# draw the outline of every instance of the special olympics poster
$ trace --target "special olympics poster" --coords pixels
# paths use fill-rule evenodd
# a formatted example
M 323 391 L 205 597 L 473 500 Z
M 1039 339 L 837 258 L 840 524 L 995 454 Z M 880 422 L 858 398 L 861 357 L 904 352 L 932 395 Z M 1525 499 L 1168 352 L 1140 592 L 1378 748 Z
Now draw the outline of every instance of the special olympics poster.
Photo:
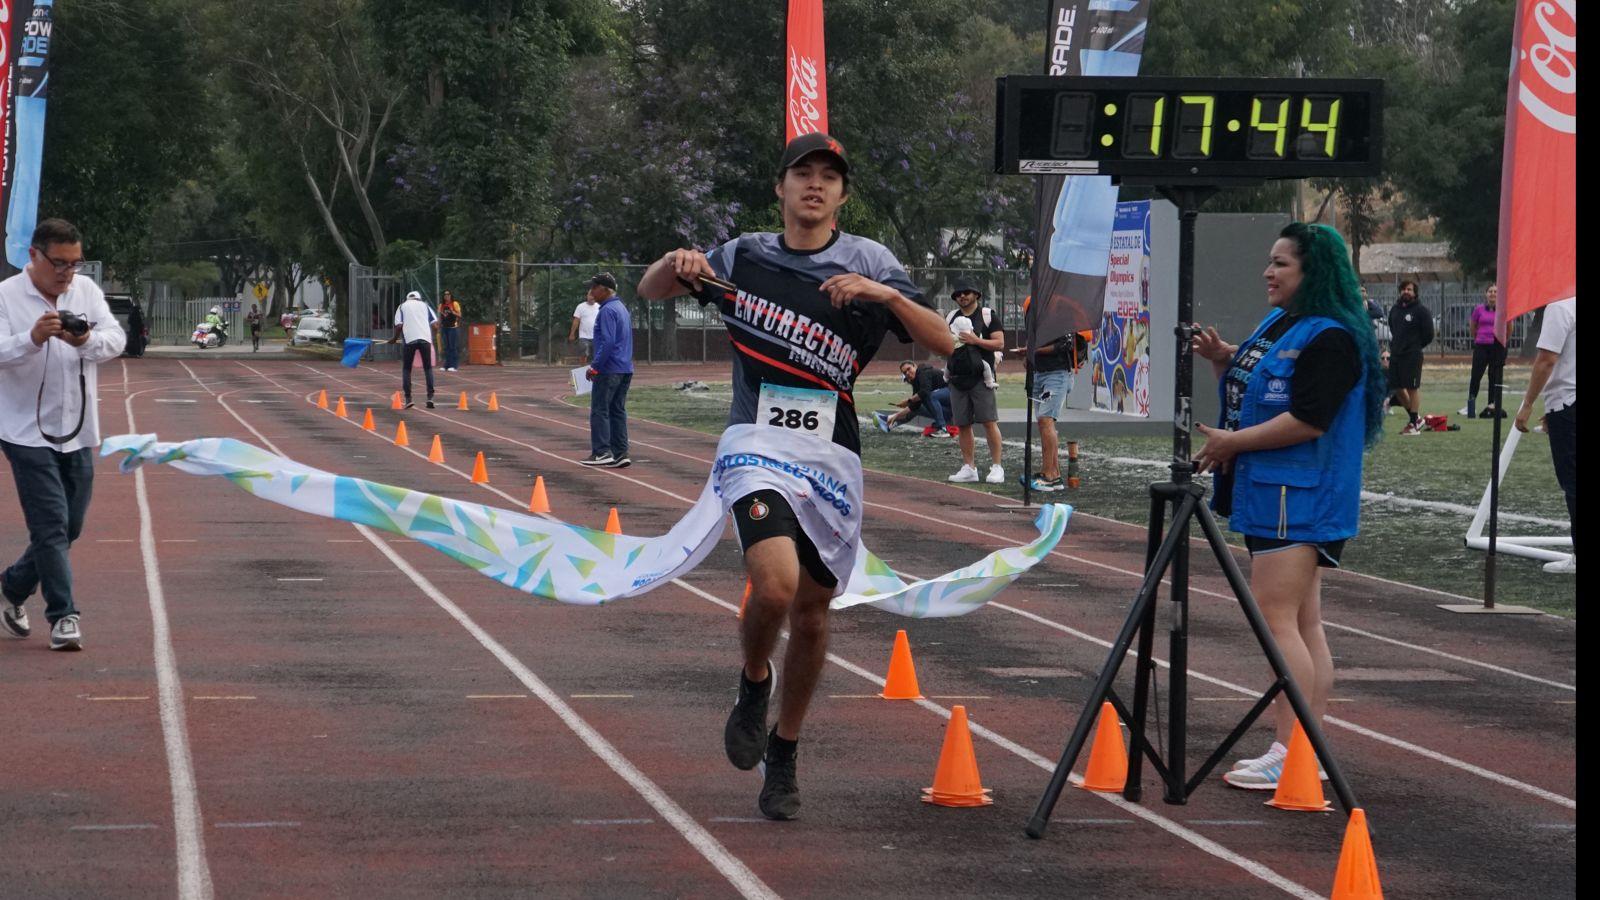
M 1151 246 L 1150 201 L 1118 202 L 1114 221 L 1101 322 L 1089 352 L 1095 409 L 1148 418 L 1150 411 L 1150 316 L 1149 271 Z

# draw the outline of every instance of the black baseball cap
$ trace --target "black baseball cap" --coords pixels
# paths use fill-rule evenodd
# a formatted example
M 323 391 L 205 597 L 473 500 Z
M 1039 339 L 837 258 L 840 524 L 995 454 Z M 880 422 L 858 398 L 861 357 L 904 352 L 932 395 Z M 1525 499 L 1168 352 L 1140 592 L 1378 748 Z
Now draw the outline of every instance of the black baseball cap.
M 796 137 L 786 145 L 780 165 L 780 171 L 785 171 L 800 162 L 809 155 L 820 152 L 830 155 L 834 160 L 841 174 L 848 175 L 849 165 L 844 149 L 840 143 L 826 134 L 818 132 L 814 132 Z
M 601 273 L 588 280 L 588 286 L 603 286 L 614 291 L 617 289 L 618 284 L 614 276 L 609 273 Z

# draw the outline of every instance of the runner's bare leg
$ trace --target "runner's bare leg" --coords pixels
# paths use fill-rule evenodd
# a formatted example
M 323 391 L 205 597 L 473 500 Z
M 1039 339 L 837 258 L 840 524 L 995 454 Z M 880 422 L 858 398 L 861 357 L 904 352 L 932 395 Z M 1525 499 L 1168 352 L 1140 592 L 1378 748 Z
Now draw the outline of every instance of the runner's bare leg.
M 796 740 L 826 659 L 828 612 L 834 590 L 818 584 L 800 565 L 794 540 L 786 537 L 770 537 L 747 548 L 744 559 L 753 589 L 742 621 L 741 636 L 745 659 L 745 676 L 753 681 L 764 680 L 785 616 L 791 629 L 784 660 L 784 674 L 780 687 L 780 704 L 776 730 L 781 738 Z

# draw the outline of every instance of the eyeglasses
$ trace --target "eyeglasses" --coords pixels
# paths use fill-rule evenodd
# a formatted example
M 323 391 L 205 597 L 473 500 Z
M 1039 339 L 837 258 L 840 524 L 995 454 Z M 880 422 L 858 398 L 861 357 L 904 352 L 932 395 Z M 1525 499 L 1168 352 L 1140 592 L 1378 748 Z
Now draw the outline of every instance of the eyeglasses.
M 60 261 L 50 256 L 39 248 L 35 247 L 40 256 L 52 266 L 56 274 L 64 274 L 70 271 L 76 275 L 87 264 L 85 260 L 69 261 Z

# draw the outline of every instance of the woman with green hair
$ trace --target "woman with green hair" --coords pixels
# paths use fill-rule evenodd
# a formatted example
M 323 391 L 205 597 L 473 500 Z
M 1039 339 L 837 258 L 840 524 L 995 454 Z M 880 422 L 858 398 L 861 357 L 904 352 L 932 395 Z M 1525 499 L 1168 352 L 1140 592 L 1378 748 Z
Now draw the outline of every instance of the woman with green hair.
M 1197 471 L 1214 473 L 1213 507 L 1244 539 L 1251 556 L 1251 589 L 1294 678 L 1319 720 L 1324 714 L 1335 674 L 1320 615 L 1321 569 L 1337 567 L 1345 542 L 1358 533 L 1363 450 L 1380 437 L 1385 379 L 1359 286 L 1345 243 L 1333 228 L 1296 222 L 1284 228 L 1273 245 L 1264 275 L 1269 313 L 1246 342 L 1230 346 L 1210 327 L 1194 336 L 1194 352 L 1211 362 L 1218 377 L 1223 412 L 1218 428 L 1196 425 L 1207 441 L 1194 458 Z M 1295 716 L 1284 695 L 1276 699 L 1277 738 L 1264 756 L 1241 761 L 1222 777 L 1232 786 L 1274 791 L 1281 775 Z

